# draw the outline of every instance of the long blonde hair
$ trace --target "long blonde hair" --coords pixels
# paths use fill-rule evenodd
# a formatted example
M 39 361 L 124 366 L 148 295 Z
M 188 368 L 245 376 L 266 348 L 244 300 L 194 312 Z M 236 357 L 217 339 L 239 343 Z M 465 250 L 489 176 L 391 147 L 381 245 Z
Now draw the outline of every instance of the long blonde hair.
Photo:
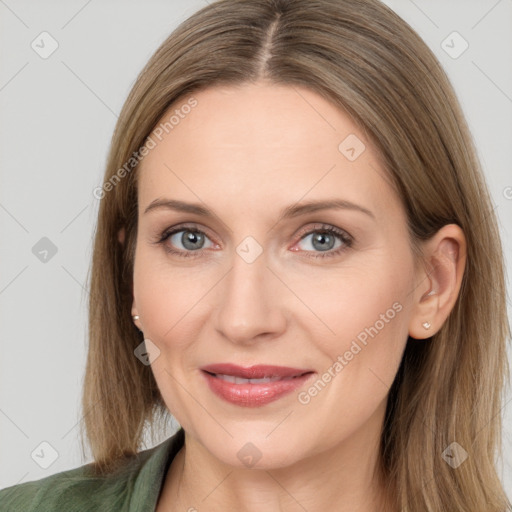
M 501 512 L 511 509 L 495 469 L 501 441 L 501 406 L 508 369 L 505 344 L 509 335 L 502 250 L 496 219 L 469 128 L 449 80 L 432 52 L 406 22 L 378 0 L 220 0 L 198 11 L 178 27 L 158 49 L 141 72 L 124 105 L 113 136 L 102 189 L 90 277 L 89 345 L 82 403 L 86 436 L 98 473 L 107 473 L 140 450 L 144 428 L 166 421 L 168 413 L 149 366 L 143 365 L 133 354 L 142 339 L 131 318 L 133 263 L 137 226 L 137 159 L 132 155 L 139 150 L 170 105 L 190 98 L 194 91 L 216 85 L 239 84 L 264 80 L 274 83 L 305 86 L 346 111 L 376 145 L 385 166 L 402 199 L 406 211 L 413 250 L 446 224 L 457 223 L 467 238 L 467 264 L 459 297 L 445 325 L 427 342 L 408 341 L 400 368 L 390 392 L 382 439 L 380 461 L 400 511 Z M 455 441 L 469 453 L 466 461 L 454 470 L 441 455 Z M 118 242 L 118 231 L 125 227 L 124 244 Z

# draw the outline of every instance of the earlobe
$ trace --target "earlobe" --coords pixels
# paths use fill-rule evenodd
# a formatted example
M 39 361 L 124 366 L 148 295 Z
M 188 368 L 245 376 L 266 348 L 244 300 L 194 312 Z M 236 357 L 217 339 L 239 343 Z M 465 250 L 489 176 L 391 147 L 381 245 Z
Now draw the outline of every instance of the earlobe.
M 415 301 L 409 327 L 409 335 L 416 339 L 424 339 L 432 337 L 442 326 L 448 317 L 454 306 L 460 290 L 466 262 L 466 241 L 462 229 L 457 225 L 451 224 L 443 227 L 430 239 L 424 244 L 423 251 L 427 264 L 427 268 L 423 270 L 414 300 Z
M 140 317 L 138 313 L 137 309 L 135 305 L 135 301 L 134 300 L 132 307 L 131 313 L 132 319 L 138 330 L 142 332 L 142 327 L 140 321 Z
M 122 244 L 124 244 L 125 236 L 125 229 L 123 226 L 118 232 L 118 241 Z

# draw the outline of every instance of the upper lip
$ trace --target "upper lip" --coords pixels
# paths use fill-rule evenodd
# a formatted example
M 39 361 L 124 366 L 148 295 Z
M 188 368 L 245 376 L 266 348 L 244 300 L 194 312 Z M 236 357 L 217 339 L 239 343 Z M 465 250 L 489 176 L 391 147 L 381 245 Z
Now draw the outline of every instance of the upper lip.
M 290 377 L 299 376 L 306 373 L 310 373 L 314 370 L 270 365 L 255 365 L 248 367 L 243 367 L 230 363 L 221 363 L 217 364 L 213 364 L 201 367 L 201 370 L 215 374 L 229 375 L 231 376 L 249 379 L 257 379 L 271 377 Z

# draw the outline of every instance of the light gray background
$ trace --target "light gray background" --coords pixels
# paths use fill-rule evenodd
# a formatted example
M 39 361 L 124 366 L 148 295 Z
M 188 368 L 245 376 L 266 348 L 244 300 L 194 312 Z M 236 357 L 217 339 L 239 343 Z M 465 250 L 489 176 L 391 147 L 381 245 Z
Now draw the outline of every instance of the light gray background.
M 118 113 L 140 69 L 164 39 L 181 21 L 206 4 L 205 0 L 146 1 L 94 0 L 50 1 L 0 0 L 0 170 L 1 174 L 0 207 L 0 488 L 40 478 L 90 462 L 82 459 L 77 436 L 81 415 L 79 404 L 86 353 L 86 314 L 87 292 L 84 287 L 91 254 L 93 228 L 99 203 L 91 193 L 101 183 L 108 147 Z M 414 0 L 385 0 L 388 5 L 413 26 L 438 57 L 450 77 L 464 109 L 482 161 L 500 221 L 509 270 L 511 265 L 512 171 L 512 0 Z M 501 473 L 508 494 L 512 497 L 512 395 L 509 390 L 504 411 L 504 450 Z M 58 48 L 47 60 L 40 57 L 30 45 L 45 30 L 58 42 Z M 45 264 L 31 250 L 42 237 L 48 237 L 58 250 Z M 462 40 L 445 39 L 456 30 L 470 46 L 455 60 L 442 48 L 443 41 L 459 50 Z M 48 464 L 52 450 L 40 442 L 48 442 L 59 455 L 47 469 L 41 468 L 30 455 L 44 452 Z

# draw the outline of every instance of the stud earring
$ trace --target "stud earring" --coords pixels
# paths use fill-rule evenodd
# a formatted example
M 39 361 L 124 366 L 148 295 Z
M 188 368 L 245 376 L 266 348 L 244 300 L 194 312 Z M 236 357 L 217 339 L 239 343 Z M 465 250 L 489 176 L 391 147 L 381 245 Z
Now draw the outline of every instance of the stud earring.
M 428 322 L 424 322 L 422 325 L 424 328 L 428 330 L 429 328 L 430 330 L 431 324 Z
M 132 315 L 132 318 L 135 323 L 138 319 L 139 321 L 139 315 Z M 135 326 L 141 333 L 142 331 L 136 324 Z

